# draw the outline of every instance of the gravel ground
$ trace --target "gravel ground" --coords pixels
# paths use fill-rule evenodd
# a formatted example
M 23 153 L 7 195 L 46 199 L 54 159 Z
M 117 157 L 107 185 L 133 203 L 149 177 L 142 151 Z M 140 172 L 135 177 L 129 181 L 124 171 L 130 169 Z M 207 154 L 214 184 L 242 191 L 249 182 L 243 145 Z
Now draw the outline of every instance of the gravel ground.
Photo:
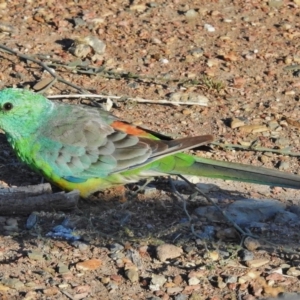
M 299 24 L 300 1 L 273 0 L 245 1 L 236 0 L 210 1 L 182 0 L 145 2 L 115 0 L 101 1 L 13 1 L 0 1 L 0 44 L 29 57 L 25 59 L 6 52 L 0 46 L 0 88 L 15 86 L 39 89 L 45 81 L 35 86 L 40 80 L 49 78 L 49 74 L 29 59 L 35 58 L 47 64 L 62 78 L 77 86 L 98 94 L 123 97 L 119 100 L 113 99 L 112 113 L 128 121 L 173 137 L 213 134 L 217 142 L 208 149 L 197 151 L 197 155 L 278 169 L 286 172 L 299 173 L 300 138 L 298 117 L 300 113 L 299 100 L 300 75 Z M 144 192 L 134 196 L 128 192 L 137 187 L 129 186 L 126 196 L 118 189 L 98 194 L 89 201 L 80 201 L 78 208 L 71 212 L 35 212 L 28 221 L 28 215 L 14 214 L 0 216 L 0 299 L 172 299 L 176 300 L 219 299 L 300 299 L 300 295 L 292 294 L 300 291 L 299 220 L 299 191 L 204 179 L 200 181 L 202 190 L 234 217 L 242 210 L 232 205 L 244 199 L 249 199 L 243 206 L 243 227 L 250 229 L 259 239 L 243 238 L 200 196 L 186 202 L 186 210 L 183 209 L 183 200 L 174 195 L 166 178 L 160 178 L 151 184 Z M 0 135 L 1 182 L 3 186 L 21 186 L 40 184 L 41 178 L 17 162 L 4 137 Z M 46 91 L 47 95 L 79 93 L 76 89 L 59 81 Z M 191 192 L 182 182 L 176 181 L 176 185 L 185 200 Z M 194 105 L 174 105 L 175 101 L 194 102 Z M 200 100 L 209 102 L 207 106 L 199 105 Z M 69 102 L 78 104 L 79 100 L 65 99 Z M 148 99 L 145 104 L 133 99 Z M 153 103 L 165 99 L 167 104 Z

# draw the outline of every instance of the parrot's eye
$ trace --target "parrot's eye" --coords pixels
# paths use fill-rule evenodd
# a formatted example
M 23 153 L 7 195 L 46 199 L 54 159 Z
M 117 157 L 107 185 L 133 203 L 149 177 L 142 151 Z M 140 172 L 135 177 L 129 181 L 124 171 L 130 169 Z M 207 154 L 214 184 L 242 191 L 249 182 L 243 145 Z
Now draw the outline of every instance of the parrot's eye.
M 3 109 L 4 111 L 8 111 L 12 109 L 13 108 L 13 104 L 9 102 L 8 102 L 3 105 Z

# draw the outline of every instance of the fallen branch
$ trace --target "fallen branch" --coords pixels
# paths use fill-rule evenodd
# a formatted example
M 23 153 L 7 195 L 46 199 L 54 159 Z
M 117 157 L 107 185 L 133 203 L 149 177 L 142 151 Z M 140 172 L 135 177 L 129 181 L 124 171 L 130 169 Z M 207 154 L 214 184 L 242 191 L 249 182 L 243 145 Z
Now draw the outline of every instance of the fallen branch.
M 0 191 L 0 199 L 7 199 L 7 198 L 9 194 L 11 198 L 13 194 L 14 199 L 18 198 L 22 198 L 23 199 L 26 197 L 39 195 L 44 194 L 48 194 L 52 193 L 51 185 L 49 183 L 45 183 L 43 184 L 31 185 L 27 186 L 23 186 L 8 188 L 1 188 Z
M 79 198 L 79 191 L 75 190 L 68 193 L 62 192 L 51 194 L 47 193 L 35 196 L 21 197 L 20 199 L 19 196 L 20 192 L 12 192 L 0 195 L 0 215 L 27 215 L 34 211 L 62 211 L 71 210 L 77 207 L 77 205 Z

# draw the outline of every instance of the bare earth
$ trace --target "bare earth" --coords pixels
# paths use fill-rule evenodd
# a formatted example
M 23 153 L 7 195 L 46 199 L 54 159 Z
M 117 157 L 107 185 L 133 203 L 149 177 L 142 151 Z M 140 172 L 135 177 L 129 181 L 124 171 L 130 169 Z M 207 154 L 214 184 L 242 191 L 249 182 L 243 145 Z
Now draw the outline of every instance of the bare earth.
M 216 145 L 194 153 L 206 157 L 280 169 L 284 171 L 299 174 L 300 138 L 299 108 L 300 68 L 300 1 L 276 0 L 155 1 L 151 2 L 111 0 L 103 1 L 90 0 L 0 1 L 0 44 L 20 53 L 48 64 L 63 79 L 96 94 L 124 97 L 121 102 L 113 99 L 112 113 L 130 122 L 173 137 L 212 134 L 222 146 Z M 247 300 L 277 297 L 281 299 L 300 299 L 300 295 L 288 298 L 288 293 L 300 291 L 299 222 L 273 216 L 248 229 L 261 238 L 257 242 L 249 239 L 245 242 L 222 217 L 197 216 L 194 209 L 210 205 L 200 196 L 185 204 L 195 229 L 192 230 L 181 199 L 175 196 L 166 178 L 161 178 L 151 183 L 152 189 L 134 196 L 129 193 L 135 186 L 128 187 L 125 194 L 119 189 L 97 194 L 89 201 L 80 201 L 77 209 L 70 212 L 36 212 L 37 221 L 26 227 L 27 215 L 13 213 L 0 217 L 0 299 L 181 299 L 238 299 Z M 223 208 L 240 199 L 277 199 L 296 215 L 299 214 L 299 191 L 295 190 L 213 180 L 201 179 L 203 191 Z M 30 89 L 42 79 L 51 77 L 41 66 L 0 49 L 0 88 L 16 86 Z M 0 165 L 2 186 L 38 185 L 42 179 L 16 160 L 3 135 L 1 135 Z M 84 74 L 82 66 L 70 48 L 75 40 L 80 41 L 89 36 L 102 40 L 107 45 L 104 54 L 93 57 L 97 53 L 87 46 L 88 51 L 81 56 L 82 63 L 91 74 Z M 47 234 L 58 224 L 72 230 L 73 240 L 50 238 Z M 79 93 L 75 88 L 58 81 L 46 91 L 46 95 Z M 208 97 L 208 106 L 192 105 L 173 105 L 175 98 L 195 100 L 196 96 Z M 269 148 L 269 151 L 251 151 L 225 147 L 224 143 L 247 147 Z M 176 185 L 185 198 L 192 193 L 186 185 Z M 150 102 L 167 98 L 171 104 L 163 105 Z M 147 98 L 149 103 L 140 103 L 127 98 Z M 247 248 L 251 257 L 248 261 L 243 257 Z M 67 99 L 76 105 L 80 100 Z M 74 69 L 66 68 L 71 62 Z M 233 128 L 237 122 L 241 122 L 237 128 Z

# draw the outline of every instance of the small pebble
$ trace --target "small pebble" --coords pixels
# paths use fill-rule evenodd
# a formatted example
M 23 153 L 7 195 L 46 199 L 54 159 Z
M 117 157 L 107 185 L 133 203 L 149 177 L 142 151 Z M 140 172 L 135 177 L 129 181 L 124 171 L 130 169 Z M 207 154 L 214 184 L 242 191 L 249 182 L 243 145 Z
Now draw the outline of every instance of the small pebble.
M 270 262 L 269 259 L 265 259 L 264 258 L 260 259 L 250 260 L 246 262 L 246 265 L 251 268 L 257 268 L 269 263 Z
M 263 125 L 246 125 L 239 127 L 241 132 L 248 133 L 258 133 L 262 132 L 269 131 L 269 128 L 267 126 Z
M 266 277 L 266 280 L 278 281 L 282 281 L 284 280 L 284 276 L 282 274 L 276 273 L 272 273 Z
M 112 253 L 110 256 L 112 259 L 116 261 L 116 260 L 121 259 L 125 257 L 125 254 L 122 252 L 115 252 L 117 253 Z
M 218 239 L 225 240 L 234 240 L 238 238 L 239 237 L 238 233 L 235 228 L 229 227 L 231 228 L 227 228 L 221 229 L 216 232 L 216 236 Z
M 241 276 L 238 278 L 238 282 L 239 284 L 243 284 L 250 281 L 251 279 L 251 278 L 245 275 L 242 276 Z
M 199 278 L 204 277 L 206 276 L 206 272 L 205 269 L 197 269 L 199 270 L 195 270 L 191 271 L 188 275 L 188 278 L 195 277 Z
M 244 250 L 241 250 L 239 254 L 241 258 L 242 261 L 248 261 L 253 260 L 254 256 L 255 255 L 251 252 L 247 250 L 243 249 Z
M 142 12 L 147 9 L 147 6 L 144 4 L 134 4 L 130 6 L 130 10 L 141 12 Z
M 189 300 L 203 300 L 208 298 L 204 298 L 199 292 L 194 292 L 189 298 Z M 212 300 L 213 300 L 213 298 L 209 298 Z M 220 299 L 216 299 L 214 300 L 218 300 Z
M 158 61 L 163 64 L 168 64 L 169 62 L 169 60 L 165 58 L 162 58 Z
M 270 159 L 271 158 L 266 155 L 262 155 L 260 156 L 259 157 L 260 161 L 265 164 L 268 164 L 270 160 Z
M 190 102 L 196 103 L 194 104 L 197 105 L 207 106 L 209 101 L 209 100 L 206 96 L 193 93 L 190 93 L 188 99 L 189 103 Z
M 114 282 L 109 282 L 106 287 L 108 287 L 106 288 L 110 291 L 114 291 L 114 290 L 118 289 L 118 284 Z
M 222 289 L 226 287 L 226 283 L 223 281 L 222 277 L 219 276 L 218 279 L 218 288 Z
M 272 129 L 272 131 L 278 128 L 279 127 L 279 123 L 277 121 L 273 120 L 268 123 L 268 127 L 269 127 L 271 131 Z
M 108 277 L 103 277 L 101 280 L 102 283 L 104 284 L 108 284 L 110 281 L 110 277 L 106 276 Z
M 152 274 L 151 283 L 153 285 L 158 285 L 160 287 L 164 285 L 167 280 L 165 276 L 164 275 L 160 275 Z
M 92 259 L 88 260 L 85 261 L 81 262 L 80 262 L 76 264 L 76 269 L 79 270 L 87 271 L 90 270 L 94 270 L 100 267 L 102 263 L 102 261 L 98 259 Z
M 290 168 L 290 163 L 287 161 L 280 161 L 279 166 L 279 170 L 284 171 L 289 170 Z
M 253 228 L 257 231 L 263 232 L 267 230 L 268 228 L 268 224 L 261 222 L 251 222 L 250 226 L 248 227 Z
M 75 39 L 73 44 L 69 49 L 70 52 L 77 57 L 81 58 L 85 58 L 92 55 L 92 60 L 94 61 L 101 58 L 101 57 L 104 53 L 106 48 L 106 44 L 96 36 L 88 36 L 84 37 L 80 37 Z
M 43 255 L 44 254 L 39 251 L 35 250 L 31 250 L 30 252 L 29 250 L 27 254 L 30 259 L 37 260 L 39 261 L 44 260 Z
M 191 277 L 192 278 L 189 278 L 188 283 L 191 287 L 191 285 L 196 285 L 200 283 L 200 280 L 196 277 Z
M 111 245 L 110 248 L 111 252 L 113 252 L 122 251 L 124 248 L 124 246 L 120 244 L 116 243 L 115 243 Z
M 140 281 L 139 280 L 139 275 L 137 270 L 136 267 L 134 267 L 127 269 L 125 272 L 126 277 L 132 282 L 132 283 Z
M 259 240 L 249 237 L 246 237 L 244 241 L 244 245 L 249 251 L 253 251 L 257 249 L 257 248 L 261 246 Z
M 187 300 L 188 299 L 188 295 L 184 294 L 179 294 L 175 296 L 174 299 L 175 300 Z
M 293 293 L 287 292 L 283 293 L 281 292 L 279 297 L 275 299 L 266 299 L 269 300 L 299 300 L 300 298 L 300 293 Z M 297 0 L 293 0 L 295 1 Z M 300 6 L 300 3 L 299 4 Z
M 232 120 L 230 124 L 230 126 L 232 129 L 240 127 L 245 125 L 245 121 L 244 123 L 242 120 L 236 118 L 232 119 Z
M 5 32 L 10 33 L 15 31 L 15 28 L 12 26 L 7 24 L 1 23 L 0 24 L 0 32 Z M 1 3 L 0 8 L 0 9 L 4 9 L 6 5 L 6 4 L 5 2 Z
M 183 280 L 181 275 L 176 275 L 173 280 L 174 284 L 179 285 L 181 284 Z
M 209 24 L 205 24 L 204 27 L 208 32 L 215 32 L 215 28 L 213 26 Z
M 183 245 L 183 251 L 188 254 L 189 253 L 193 252 L 191 251 L 196 251 L 197 248 L 195 246 L 191 245 Z
M 287 270 L 286 274 L 290 276 L 292 276 L 296 277 L 300 276 L 300 269 L 296 267 L 292 267 L 288 270 Z
M 159 246 L 158 246 L 156 250 L 157 254 L 157 258 L 162 262 L 166 261 L 167 259 L 171 259 L 179 257 L 182 253 L 183 252 L 182 249 L 174 245 L 170 244 L 164 244 Z
M 183 289 L 182 287 L 170 287 L 168 288 L 167 289 L 167 293 L 171 295 L 180 293 Z
M 246 275 L 252 279 L 254 279 L 258 278 L 261 274 L 261 272 L 252 270 L 250 270 Z
M 50 84 L 53 80 L 53 78 L 51 77 L 47 78 L 49 77 L 45 78 L 44 78 L 38 82 L 33 86 L 33 89 L 36 91 L 42 90 L 43 89 Z M 54 70 L 53 70 L 54 72 L 56 71 Z
M 14 218 L 8 218 L 6 221 L 6 223 L 8 226 L 17 227 L 18 227 L 18 221 Z
M 89 245 L 85 243 L 79 241 L 76 241 L 72 242 L 72 245 L 77 248 L 81 251 L 86 251 L 89 247 Z
M 213 251 L 208 253 L 210 254 L 208 255 L 209 257 L 212 261 L 216 261 L 219 260 L 219 255 L 218 251 Z
M 198 17 L 198 13 L 193 9 L 188 10 L 186 13 L 185 11 L 185 15 L 188 19 L 192 19 Z
M 180 92 L 173 92 L 175 93 L 171 93 L 169 96 L 170 101 L 173 102 L 180 102 L 182 99 L 182 93 Z
M 154 8 L 158 6 L 159 5 L 155 2 L 149 2 L 147 5 L 152 8 Z
M 198 236 L 199 237 L 204 240 L 207 239 L 211 239 L 214 233 L 214 227 L 212 226 L 205 226 L 204 229 L 204 231 L 197 234 Z
M 279 137 L 281 138 L 276 139 L 275 143 L 277 146 L 284 147 L 288 146 L 290 142 L 287 138 L 283 137 Z
M 268 3 L 268 5 L 272 8 L 278 9 L 279 8 L 283 5 L 283 0 L 269 0 Z
M 142 192 L 143 192 L 144 195 L 149 196 L 150 196 L 157 192 L 157 191 L 156 187 L 152 186 L 154 187 L 150 186 L 145 186 L 147 187 L 144 187 Z
M 215 67 L 213 66 L 218 66 L 220 62 L 218 59 L 214 58 L 211 58 L 207 60 L 206 65 L 210 68 Z
M 2 284 L 11 288 L 18 290 L 24 288 L 25 284 L 18 279 L 16 278 L 4 278 L 1 280 L 1 284 Z
M 75 22 L 75 27 L 85 26 L 86 23 L 82 18 L 76 17 L 74 19 L 73 17 L 74 24 Z
M 219 249 L 218 252 L 219 256 L 226 259 L 230 257 L 231 255 L 228 251 L 222 250 Z
M 193 49 L 190 51 L 191 55 L 197 58 L 202 57 L 204 53 L 204 50 L 201 48 L 196 48 L 194 49 Z
M 153 291 L 159 291 L 160 290 L 160 286 L 157 284 L 150 284 L 149 287 L 150 290 Z
M 191 115 L 193 112 L 193 110 L 189 109 L 185 109 L 182 111 L 183 115 Z
M 289 90 L 284 92 L 285 95 L 293 96 L 297 93 L 293 90 Z
M 122 276 L 121 276 L 117 274 L 113 274 L 112 276 L 111 274 L 111 278 L 110 276 L 111 280 L 112 280 L 116 282 L 121 282 L 123 280 Z
M 59 263 L 57 266 L 58 272 L 59 274 L 68 273 L 69 271 L 69 270 L 68 266 L 62 263 Z
M 27 219 L 26 222 L 26 229 L 29 230 L 33 228 L 37 223 L 38 218 L 36 214 L 35 213 L 31 213 Z
M 237 283 L 237 276 L 233 276 L 229 275 L 230 276 L 226 276 L 224 280 L 225 283 Z

